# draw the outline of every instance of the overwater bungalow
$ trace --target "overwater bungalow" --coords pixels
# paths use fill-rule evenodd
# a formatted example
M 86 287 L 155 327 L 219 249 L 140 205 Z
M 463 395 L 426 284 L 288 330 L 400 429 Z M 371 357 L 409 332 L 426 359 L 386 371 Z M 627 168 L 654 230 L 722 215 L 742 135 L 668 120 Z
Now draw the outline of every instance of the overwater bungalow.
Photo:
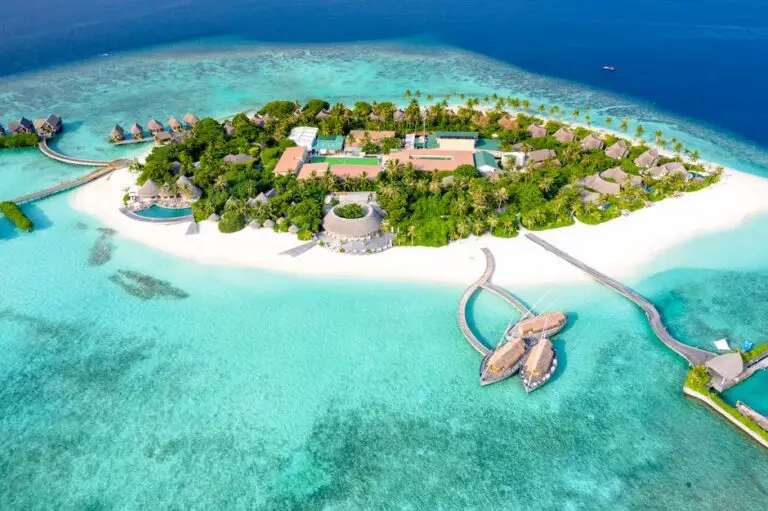
M 620 193 L 620 184 L 611 182 L 605 180 L 598 174 L 594 174 L 577 180 L 577 183 L 586 188 L 591 189 L 602 194 L 618 196 Z
M 62 131 L 63 125 L 61 118 L 52 114 L 44 118 L 34 120 L 34 126 L 37 133 L 43 136 L 50 137 Z
M 519 129 L 519 122 L 516 120 L 511 118 L 506 114 L 499 119 L 498 124 L 501 129 L 506 130 L 514 130 Z
M 183 197 L 189 201 L 194 201 L 199 199 L 202 195 L 202 191 L 192 183 L 192 182 L 186 175 L 182 175 L 176 180 L 176 185 L 180 192 Z
M 521 375 L 521 381 L 527 393 L 538 388 L 549 380 L 556 370 L 557 364 L 556 352 L 552 343 L 548 338 L 544 337 L 534 343 L 527 352 L 524 357 L 520 371 Z
M 528 128 L 529 133 L 530 133 L 532 138 L 535 139 L 542 138 L 547 136 L 547 132 L 546 128 L 536 124 L 531 124 Z
M 173 137 L 170 132 L 163 131 L 153 132 L 155 143 L 158 145 L 166 145 L 173 142 Z
M 142 126 L 136 123 L 134 123 L 130 129 L 130 133 L 131 133 L 133 139 L 138 140 L 143 138 L 144 130 Z
M 514 325 L 508 335 L 513 337 L 528 338 L 550 337 L 558 333 L 567 324 L 567 317 L 562 311 L 554 311 L 523 319 Z
M 589 134 L 588 136 L 581 140 L 581 144 L 584 150 L 590 151 L 591 150 L 602 150 L 604 146 L 604 142 L 600 138 L 593 134 Z
M 634 161 L 635 165 L 645 168 L 649 168 L 658 164 L 659 154 L 657 149 L 653 148 L 646 151 L 638 156 Z
M 157 186 L 153 180 L 149 179 L 138 189 L 138 195 L 139 199 L 145 200 L 149 200 L 156 199 L 159 191 Z
M 167 122 L 167 123 L 171 130 L 178 132 L 184 131 L 184 128 L 182 124 L 179 120 L 174 117 L 171 117 Z
M 16 121 L 9 123 L 9 128 L 11 135 L 14 135 L 28 133 L 35 133 L 34 125 L 32 122 L 24 117 L 23 117 Z
M 242 153 L 237 154 L 229 154 L 223 158 L 223 162 L 230 164 L 248 164 L 252 165 L 255 161 L 255 157 Z
M 604 179 L 609 179 L 619 184 L 622 188 L 633 187 L 640 188 L 643 186 L 642 179 L 638 176 L 632 175 L 625 172 L 622 168 L 617 166 L 606 170 L 600 173 L 600 176 Z
M 704 363 L 711 377 L 710 385 L 717 389 L 727 388 L 731 382 L 735 380 L 744 370 L 744 363 L 740 352 L 736 351 L 717 356 Z
M 159 133 L 164 131 L 164 126 L 155 119 L 151 119 L 148 123 L 148 128 L 153 135 L 157 135 Z
M 525 354 L 526 345 L 524 340 L 518 337 L 508 340 L 504 340 L 485 357 L 481 363 L 480 370 L 480 385 L 487 385 L 504 380 L 516 373 L 519 369 Z
M 565 127 L 562 127 L 555 132 L 554 137 L 562 144 L 571 143 L 576 139 L 575 135 Z
M 110 136 L 110 141 L 113 142 L 121 141 L 125 139 L 125 133 L 122 127 L 118 124 L 116 124 L 111 131 Z
M 621 159 L 626 157 L 629 153 L 629 148 L 627 143 L 622 139 L 607 148 L 604 153 L 609 157 L 613 159 Z
M 183 116 L 183 120 L 189 127 L 193 127 L 199 122 L 199 118 L 193 114 L 189 112 L 188 112 Z

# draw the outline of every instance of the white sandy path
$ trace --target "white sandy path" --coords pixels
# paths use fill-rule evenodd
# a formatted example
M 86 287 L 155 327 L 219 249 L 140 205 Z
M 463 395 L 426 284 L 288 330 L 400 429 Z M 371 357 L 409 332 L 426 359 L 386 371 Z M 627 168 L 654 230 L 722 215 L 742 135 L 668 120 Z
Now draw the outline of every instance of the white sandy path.
M 247 228 L 235 234 L 220 234 L 215 223 L 201 222 L 199 235 L 185 235 L 188 224 L 158 225 L 132 220 L 118 211 L 124 188 L 134 183 L 136 176 L 124 168 L 83 187 L 72 195 L 71 203 L 74 208 L 97 217 L 104 225 L 116 230 L 120 236 L 176 256 L 207 264 L 254 267 L 300 274 L 327 275 L 469 284 L 483 272 L 485 262 L 480 247 L 489 247 L 498 261 L 494 282 L 509 285 L 531 285 L 586 280 L 584 275 L 523 237 L 504 239 L 488 236 L 466 239 L 443 248 L 397 247 L 380 254 L 370 255 L 339 254 L 317 246 L 296 259 L 278 254 L 301 243 L 295 236 Z M 768 180 L 728 169 L 720 183 L 677 199 L 667 199 L 648 208 L 597 226 L 580 225 L 539 233 L 541 237 L 609 275 L 620 278 L 633 274 L 674 245 L 688 240 L 697 235 L 736 226 L 752 215 L 768 212 Z

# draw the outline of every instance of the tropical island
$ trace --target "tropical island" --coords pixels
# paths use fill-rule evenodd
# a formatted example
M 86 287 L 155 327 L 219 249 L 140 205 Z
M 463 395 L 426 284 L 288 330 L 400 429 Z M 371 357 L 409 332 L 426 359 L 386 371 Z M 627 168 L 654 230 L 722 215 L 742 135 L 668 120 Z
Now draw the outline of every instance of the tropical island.
M 140 207 L 160 199 L 186 199 L 197 221 L 217 220 L 220 232 L 237 232 L 249 224 L 297 234 L 304 241 L 319 234 L 335 193 L 369 192 L 370 201 L 382 215 L 381 230 L 392 234 L 392 245 L 442 246 L 459 239 L 487 233 L 503 238 L 517 236 L 519 229 L 544 230 L 581 223 L 600 224 L 683 192 L 697 191 L 717 181 L 723 171 L 701 164 L 695 152 L 683 158 L 682 147 L 675 142 L 676 154 L 660 152 L 658 147 L 634 142 L 615 133 L 602 133 L 585 126 L 571 126 L 555 118 L 543 119 L 522 111 L 514 115 L 504 108 L 520 102 L 500 99 L 494 108 L 476 109 L 475 99 L 460 107 L 449 107 L 445 101 L 424 108 L 414 98 L 404 110 L 389 102 L 356 102 L 352 108 L 315 98 L 302 105 L 289 101 L 271 101 L 253 115 L 240 114 L 222 123 L 210 118 L 195 121 L 189 136 L 179 142 L 155 147 L 143 163 L 136 163 L 139 187 L 131 197 Z M 635 134 L 642 136 L 642 125 Z

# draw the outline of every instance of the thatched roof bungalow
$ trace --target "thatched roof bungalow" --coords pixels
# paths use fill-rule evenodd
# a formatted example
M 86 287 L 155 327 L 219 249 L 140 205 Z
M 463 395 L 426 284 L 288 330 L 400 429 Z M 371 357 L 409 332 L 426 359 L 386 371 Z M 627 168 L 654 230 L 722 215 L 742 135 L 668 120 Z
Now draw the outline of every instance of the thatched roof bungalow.
M 164 131 L 164 129 L 163 125 L 153 118 L 148 123 L 148 129 L 149 129 L 151 133 L 156 134 L 160 132 Z
M 139 198 L 146 199 L 152 199 L 158 197 L 158 188 L 156 184 L 149 178 L 138 190 L 138 194 Z
M 265 205 L 269 203 L 272 198 L 276 195 L 276 190 L 273 188 L 268 191 L 259 193 L 256 197 L 248 200 L 249 206 L 253 207 L 257 204 L 263 204 Z
M 397 122 L 403 121 L 405 118 L 405 114 L 404 110 L 400 109 L 398 109 L 394 112 L 393 117 L 394 121 Z
M 589 134 L 588 136 L 581 140 L 581 144 L 584 149 L 588 151 L 591 150 L 602 150 L 604 146 L 604 142 L 600 138 L 593 134 Z
M 264 127 L 266 125 L 267 119 L 257 114 L 254 114 L 254 115 L 250 117 L 251 122 L 255 124 L 260 127 Z
M 329 111 L 325 109 L 324 109 L 317 113 L 315 117 L 316 120 L 320 121 L 331 117 L 331 115 Z
M 583 204 L 591 204 L 598 205 L 601 201 L 601 197 L 599 193 L 589 191 L 583 188 L 581 188 L 579 192 L 579 196 Z
M 230 137 L 235 136 L 236 132 L 236 130 L 231 122 L 232 121 L 227 120 L 224 124 L 223 129 L 224 127 L 225 134 Z
M 223 158 L 223 162 L 230 164 L 252 164 L 256 161 L 254 157 L 243 153 L 237 154 L 229 154 Z
M 288 228 L 288 233 L 292 234 L 296 234 L 298 233 L 300 229 L 297 225 L 293 224 Z
M 562 127 L 555 132 L 554 137 L 562 144 L 571 143 L 576 139 L 575 135 L 565 127 Z
M 175 117 L 171 117 L 167 122 L 168 126 L 174 131 L 180 132 L 179 131 L 184 131 L 184 128 L 180 121 L 176 118 Z
M 199 118 L 193 114 L 189 112 L 188 112 L 183 116 L 183 120 L 188 126 L 193 127 L 199 122 Z
M 547 132 L 546 128 L 536 124 L 531 124 L 528 128 L 529 133 L 530 133 L 532 138 L 536 139 L 545 137 L 547 136 Z
M 172 135 L 168 132 L 162 131 L 154 132 L 154 136 L 155 142 L 159 145 L 164 145 L 169 143 L 173 141 Z
M 34 124 L 29 120 L 23 117 L 16 121 L 9 124 L 9 129 L 12 135 L 18 134 L 29 133 L 35 133 Z
M 384 119 L 373 112 L 369 114 L 368 118 L 370 121 L 379 122 L 380 122 Z
M 142 126 L 136 123 L 134 123 L 130 129 L 130 133 L 131 133 L 133 139 L 142 139 L 144 130 Z
M 557 156 L 556 152 L 552 149 L 541 149 L 529 152 L 527 156 L 527 160 L 536 163 L 542 163 L 553 159 Z
M 614 181 L 624 188 L 630 186 L 639 188 L 642 187 L 642 179 L 638 176 L 628 174 L 619 166 L 606 170 L 600 173 L 600 176 L 604 179 L 610 179 Z
M 519 129 L 519 122 L 516 120 L 511 118 L 506 114 L 499 119 L 498 124 L 501 129 L 510 131 L 511 130 Z
M 621 159 L 626 157 L 629 152 L 629 148 L 625 140 L 621 139 L 607 148 L 604 153 L 609 157 L 613 159 Z
M 249 223 L 249 227 L 252 229 L 258 229 L 262 226 L 260 221 L 258 220 L 253 220 Z
M 608 182 L 601 178 L 599 174 L 596 174 L 577 180 L 577 183 L 585 187 L 593 190 L 602 194 L 618 196 L 620 192 L 620 185 L 617 183 Z
M 323 227 L 327 234 L 332 237 L 343 240 L 362 240 L 369 239 L 380 231 L 383 216 L 375 207 L 368 205 L 361 206 L 366 210 L 366 215 L 360 218 L 352 219 L 343 218 L 336 214 L 335 208 L 329 211 L 324 218 L 323 223 Z
M 212 213 L 208 218 L 209 221 L 215 222 L 219 222 L 221 219 L 220 215 L 216 214 L 217 213 Z
M 274 228 L 275 226 L 275 222 L 273 221 L 274 220 L 268 219 L 264 221 L 263 226 L 265 228 Z
M 646 151 L 638 156 L 634 161 L 635 164 L 640 167 L 647 168 L 654 166 L 657 164 L 659 158 L 659 154 L 657 149 L 653 148 Z
M 61 118 L 52 114 L 45 118 L 37 119 L 34 122 L 35 129 L 39 134 L 52 135 L 61 132 L 63 128 L 63 126 Z
M 177 179 L 176 184 L 180 191 L 183 196 L 189 200 L 195 200 L 199 199 L 202 195 L 202 191 L 192 183 L 192 182 L 186 175 L 182 175 Z
M 118 124 L 116 124 L 111 131 L 110 136 L 110 140 L 114 142 L 115 141 L 120 141 L 124 140 L 125 136 L 125 133 L 122 127 Z
M 670 162 L 663 165 L 651 167 L 643 172 L 647 174 L 655 179 L 659 179 L 667 175 L 680 175 L 687 180 L 689 176 L 689 173 L 682 162 Z

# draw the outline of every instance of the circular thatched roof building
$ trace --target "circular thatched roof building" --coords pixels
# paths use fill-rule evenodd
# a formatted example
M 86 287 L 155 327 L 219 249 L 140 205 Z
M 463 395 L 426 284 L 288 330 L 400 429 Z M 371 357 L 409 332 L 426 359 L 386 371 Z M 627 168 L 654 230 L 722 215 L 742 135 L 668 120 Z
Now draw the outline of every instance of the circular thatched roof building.
M 375 208 L 369 205 L 362 206 L 366 213 L 362 218 L 352 219 L 343 218 L 335 213 L 335 208 L 329 211 L 324 218 L 323 223 L 323 227 L 327 234 L 333 237 L 345 240 L 368 239 L 380 231 L 383 215 Z

